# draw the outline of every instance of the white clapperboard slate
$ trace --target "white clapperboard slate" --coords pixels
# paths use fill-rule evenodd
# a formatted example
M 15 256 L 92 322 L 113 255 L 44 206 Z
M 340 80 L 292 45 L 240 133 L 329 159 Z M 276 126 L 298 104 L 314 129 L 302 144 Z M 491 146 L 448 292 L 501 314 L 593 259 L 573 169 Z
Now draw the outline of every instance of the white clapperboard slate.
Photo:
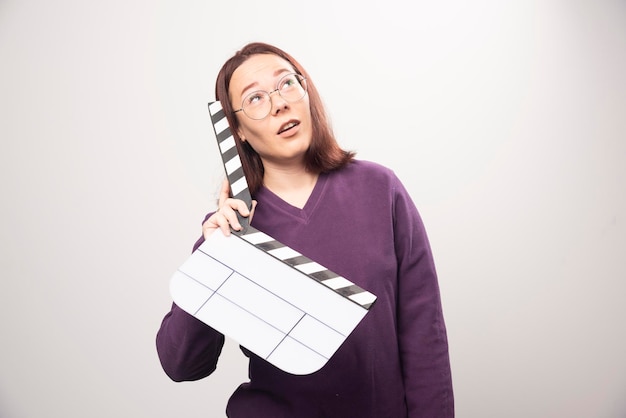
M 336 351 L 366 314 L 375 301 L 376 296 L 249 225 L 246 218 L 239 217 L 244 230 L 226 237 L 218 231 L 210 236 L 176 271 L 170 281 L 170 291 L 174 301 L 180 308 L 217 330 L 233 339 L 252 352 L 284 371 L 298 375 L 310 374 L 320 369 Z M 244 200 L 251 208 L 251 198 L 235 143 L 220 103 L 212 102 L 208 107 L 233 197 Z

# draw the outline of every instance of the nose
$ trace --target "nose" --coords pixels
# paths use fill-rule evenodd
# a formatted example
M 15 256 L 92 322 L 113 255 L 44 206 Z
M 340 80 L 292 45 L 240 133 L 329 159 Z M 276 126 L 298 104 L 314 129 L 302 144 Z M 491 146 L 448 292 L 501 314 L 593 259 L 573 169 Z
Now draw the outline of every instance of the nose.
M 277 114 L 282 110 L 286 109 L 288 106 L 288 102 L 279 94 L 279 90 L 277 89 L 268 93 L 270 98 L 270 101 L 272 105 L 272 108 L 271 113 L 273 114 Z M 278 93 L 276 94 L 274 96 L 274 93 Z

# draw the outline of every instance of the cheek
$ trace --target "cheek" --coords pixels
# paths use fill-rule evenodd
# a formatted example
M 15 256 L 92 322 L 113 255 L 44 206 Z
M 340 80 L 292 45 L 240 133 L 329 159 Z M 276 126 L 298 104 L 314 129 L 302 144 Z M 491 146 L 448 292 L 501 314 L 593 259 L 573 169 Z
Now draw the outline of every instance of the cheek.
M 265 131 L 262 126 L 253 126 L 249 124 L 247 125 L 241 125 L 238 131 L 240 137 L 243 140 L 249 141 L 252 145 L 257 141 L 263 138 L 263 134 Z
M 303 105 L 304 111 L 310 121 L 312 118 L 311 109 L 309 101 L 308 95 L 304 97 L 306 101 L 303 100 Z
M 251 130 L 247 123 L 241 123 L 240 121 L 237 131 L 238 134 L 241 139 L 245 139 L 249 138 L 253 131 L 254 130 Z

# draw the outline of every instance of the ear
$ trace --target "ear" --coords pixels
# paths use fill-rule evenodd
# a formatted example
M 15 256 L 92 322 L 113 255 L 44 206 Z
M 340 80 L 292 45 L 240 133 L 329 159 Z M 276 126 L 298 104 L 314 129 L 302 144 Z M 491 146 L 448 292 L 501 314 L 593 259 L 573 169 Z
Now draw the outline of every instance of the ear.
M 241 128 L 238 128 L 237 131 L 237 133 L 239 137 L 242 142 L 246 142 L 246 139 Z

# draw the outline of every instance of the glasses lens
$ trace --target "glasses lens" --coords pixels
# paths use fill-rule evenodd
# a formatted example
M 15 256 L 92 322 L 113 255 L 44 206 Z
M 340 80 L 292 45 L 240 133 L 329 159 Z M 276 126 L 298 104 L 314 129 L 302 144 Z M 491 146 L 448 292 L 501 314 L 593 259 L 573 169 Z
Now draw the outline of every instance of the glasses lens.
M 306 79 L 300 75 L 295 73 L 286 75 L 279 80 L 276 90 L 285 101 L 290 102 L 294 102 L 300 100 L 305 96 L 307 89 Z M 245 97 L 242 106 L 244 112 L 249 118 L 257 120 L 264 119 L 271 111 L 272 106 L 270 93 L 263 91 L 256 91 Z
M 263 91 L 258 91 L 250 94 L 245 98 L 242 104 L 242 108 L 247 116 L 253 119 L 263 119 L 271 110 L 271 103 L 270 98 L 268 93 Z
M 301 76 L 297 74 L 288 74 L 279 80 L 277 88 L 282 98 L 289 102 L 294 102 L 299 100 L 303 98 L 306 92 L 306 80 Z

